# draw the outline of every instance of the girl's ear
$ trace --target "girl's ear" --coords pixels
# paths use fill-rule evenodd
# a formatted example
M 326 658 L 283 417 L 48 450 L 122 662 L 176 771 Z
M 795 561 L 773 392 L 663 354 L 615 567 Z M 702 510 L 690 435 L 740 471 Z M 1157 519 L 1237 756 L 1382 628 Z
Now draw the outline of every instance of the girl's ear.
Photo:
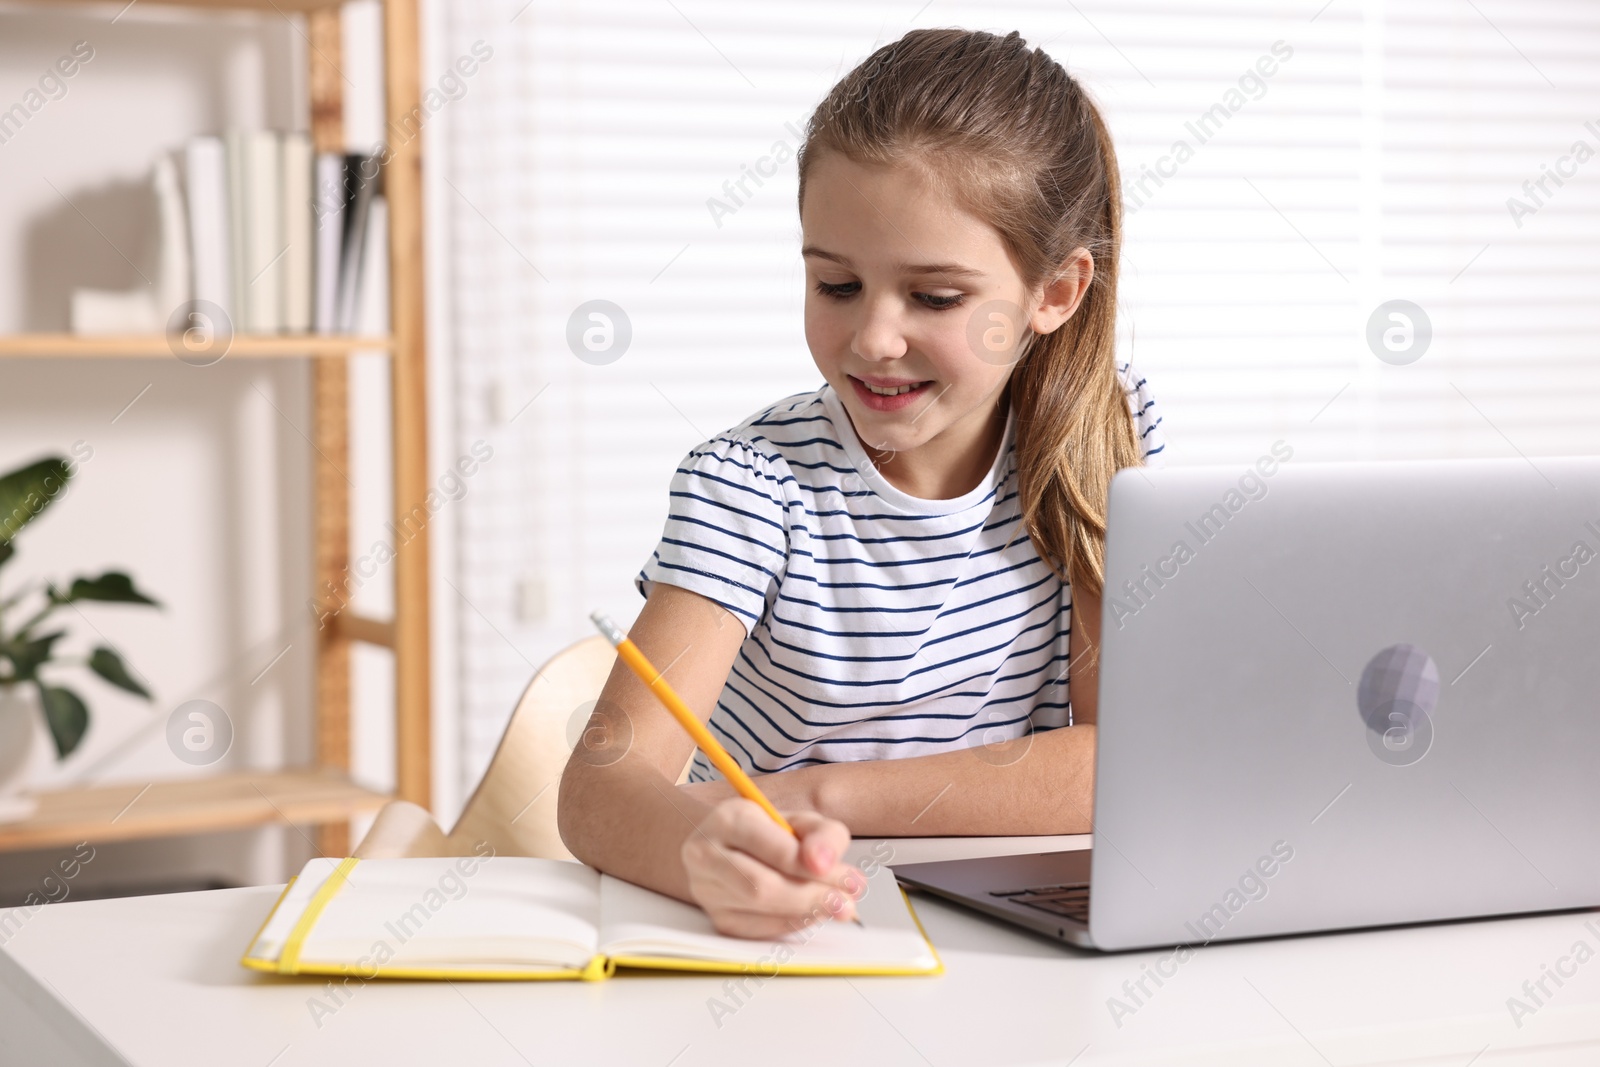
M 1080 247 L 1072 252 L 1057 270 L 1055 278 L 1043 287 L 1039 305 L 1030 318 L 1030 326 L 1037 334 L 1048 334 L 1057 329 L 1074 314 L 1088 290 L 1093 277 L 1094 267 L 1092 255 L 1086 248 Z

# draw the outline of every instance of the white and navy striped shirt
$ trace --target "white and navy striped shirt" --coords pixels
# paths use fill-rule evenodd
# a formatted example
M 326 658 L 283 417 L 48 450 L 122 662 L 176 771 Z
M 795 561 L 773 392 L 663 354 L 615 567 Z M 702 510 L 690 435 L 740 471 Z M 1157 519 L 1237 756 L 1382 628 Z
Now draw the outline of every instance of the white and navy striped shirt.
M 1072 612 L 1069 589 L 1038 556 L 1020 520 L 1012 415 L 989 473 L 971 492 L 950 500 L 911 497 L 885 480 L 869 460 L 834 389 L 828 386 L 787 398 L 687 453 L 671 481 L 669 514 L 660 544 L 634 581 L 645 596 L 656 580 L 695 592 L 725 607 L 748 631 L 708 726 L 747 772 L 768 773 L 810 764 L 914 756 L 999 741 L 1072 723 L 1066 669 Z M 1161 420 L 1143 378 L 1125 363 L 1119 369 L 1147 465 L 1164 461 Z M 722 777 L 697 753 L 690 781 Z

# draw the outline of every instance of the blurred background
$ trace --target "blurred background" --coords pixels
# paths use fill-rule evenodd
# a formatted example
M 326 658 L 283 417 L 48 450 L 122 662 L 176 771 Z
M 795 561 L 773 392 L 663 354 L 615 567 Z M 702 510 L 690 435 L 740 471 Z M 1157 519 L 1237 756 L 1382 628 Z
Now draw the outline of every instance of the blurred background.
M 1019 4 L 861 0 L 789 4 L 421 0 L 417 93 L 427 99 L 421 145 L 428 484 L 445 486 L 429 525 L 431 808 L 447 827 L 480 776 L 528 677 L 553 653 L 587 634 L 592 609 L 628 622 L 642 603 L 631 582 L 661 533 L 669 477 L 685 451 L 775 399 L 820 384 L 804 343 L 794 156 L 808 115 L 835 81 L 879 46 L 918 26 L 1016 31 L 1060 60 L 1105 108 L 1121 160 L 1127 218 L 1120 340 L 1163 408 L 1169 463 L 1248 464 L 1282 439 L 1300 462 L 1377 458 L 1542 456 L 1600 451 L 1600 241 L 1600 7 L 1563 0 L 1104 0 Z M 302 765 L 315 759 L 314 479 L 312 372 L 307 360 L 230 356 L 202 368 L 171 356 L 46 358 L 0 345 L 0 471 L 88 449 L 63 496 L 17 537 L 0 594 L 81 573 L 122 570 L 163 607 L 89 603 L 66 610 L 74 649 L 107 644 L 143 679 L 151 699 L 94 679 L 78 687 L 93 710 L 81 745 L 33 772 L 28 791 L 79 790 Z M 75 290 L 134 290 L 162 274 L 163 233 L 151 166 L 201 136 L 309 129 L 315 45 L 300 4 L 241 11 L 138 3 L 0 3 L 0 335 L 73 335 Z M 104 841 L 73 881 L 72 894 L 282 881 L 313 852 L 304 823 Z M 350 555 L 383 541 L 393 513 L 389 357 L 353 348 L 348 356 Z M 354 0 L 337 9 L 344 151 L 367 154 L 398 137 L 385 112 L 385 20 L 379 0 Z M 365 643 L 352 651 L 350 778 L 378 794 L 395 788 L 394 653 Z M 169 737 L 173 710 L 198 699 L 222 711 L 233 737 L 215 762 L 185 762 Z M 70 846 L 13 839 L 0 854 L 0 904 L 20 903 Z M 626 346 L 601 361 L 568 341 L 590 301 L 603 301 Z M 393 611 L 392 567 L 379 562 L 353 592 L 352 609 L 379 619 Z M 41 84 L 62 57 L 77 57 L 74 74 Z M 440 483 L 464 456 L 477 458 L 472 475 Z

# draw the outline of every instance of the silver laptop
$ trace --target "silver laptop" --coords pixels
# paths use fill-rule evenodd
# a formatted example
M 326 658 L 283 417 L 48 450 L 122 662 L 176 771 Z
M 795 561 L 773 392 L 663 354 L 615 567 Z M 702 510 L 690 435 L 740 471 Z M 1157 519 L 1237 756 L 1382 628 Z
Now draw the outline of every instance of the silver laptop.
M 1114 950 L 1596 906 L 1600 901 L 1600 457 L 1313 463 L 1267 454 L 1256 466 L 1123 469 L 1110 486 L 1092 850 L 893 866 L 899 881 L 1076 945 Z

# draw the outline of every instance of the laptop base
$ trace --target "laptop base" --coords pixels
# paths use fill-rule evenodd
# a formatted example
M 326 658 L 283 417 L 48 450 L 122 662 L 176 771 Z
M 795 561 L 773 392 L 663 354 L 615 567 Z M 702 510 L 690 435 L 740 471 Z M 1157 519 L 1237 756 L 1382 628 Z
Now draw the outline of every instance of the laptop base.
M 1081 849 L 1035 854 L 890 865 L 901 885 L 937 895 L 1050 938 L 1093 949 L 1087 918 L 1091 849 Z

